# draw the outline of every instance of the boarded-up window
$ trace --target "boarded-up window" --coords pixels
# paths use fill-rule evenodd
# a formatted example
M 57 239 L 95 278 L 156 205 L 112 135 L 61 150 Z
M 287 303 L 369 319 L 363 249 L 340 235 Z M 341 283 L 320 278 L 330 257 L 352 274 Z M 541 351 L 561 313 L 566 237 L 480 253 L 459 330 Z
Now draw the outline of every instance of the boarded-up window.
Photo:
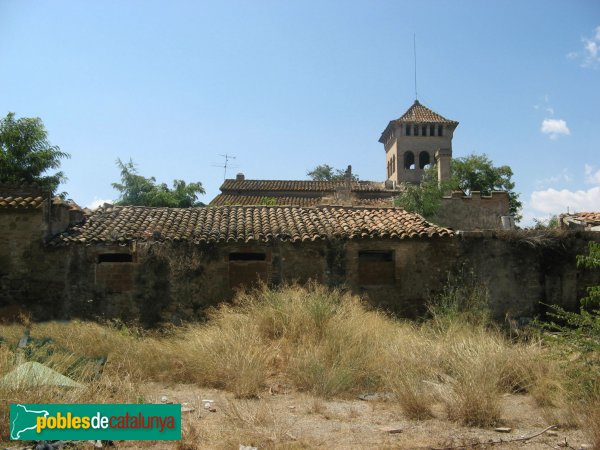
M 376 285 L 391 285 L 395 284 L 395 268 L 393 251 L 359 251 L 359 258 L 358 272 L 359 278 L 359 285 L 363 286 Z
M 127 253 L 107 253 L 98 255 L 98 263 L 109 262 L 132 262 L 133 258 L 131 254 Z
M 268 267 L 266 253 L 243 253 L 229 253 L 229 283 L 231 288 L 235 288 L 244 286 L 246 287 L 258 284 L 260 282 L 268 283 Z
M 134 271 L 133 256 L 128 253 L 106 253 L 98 255 L 98 263 L 96 266 L 95 281 L 97 286 L 105 289 L 109 292 L 126 292 L 132 290 L 134 284 L 133 279 Z

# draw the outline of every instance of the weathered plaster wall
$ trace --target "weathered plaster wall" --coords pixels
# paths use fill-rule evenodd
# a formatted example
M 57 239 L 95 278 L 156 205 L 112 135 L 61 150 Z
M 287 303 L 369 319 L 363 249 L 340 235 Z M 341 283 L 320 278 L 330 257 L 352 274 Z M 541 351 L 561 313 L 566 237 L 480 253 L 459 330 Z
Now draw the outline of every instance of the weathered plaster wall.
M 488 196 L 482 195 L 478 192 L 472 192 L 470 196 L 465 196 L 460 192 L 454 192 L 451 196 L 443 197 L 438 211 L 435 218 L 431 219 L 435 223 L 458 230 L 467 230 L 502 229 L 501 216 L 506 216 L 510 214 L 508 196 L 507 192 L 493 192 Z
M 120 318 L 126 321 L 139 320 L 144 326 L 166 321 L 177 322 L 201 318 L 207 308 L 232 299 L 235 289 L 232 283 L 236 264 L 246 265 L 245 259 L 230 261 L 230 254 L 264 254 L 265 273 L 269 284 L 279 285 L 285 282 L 305 282 L 311 279 L 333 286 L 344 286 L 366 297 L 373 305 L 407 316 L 421 315 L 426 300 L 442 290 L 450 271 L 471 270 L 489 287 L 492 309 L 496 318 L 533 316 L 541 310 L 540 301 L 575 308 L 588 285 L 600 283 L 600 274 L 576 268 L 576 255 L 586 253 L 589 240 L 600 242 L 600 234 L 588 232 L 541 234 L 517 232 L 467 232 L 453 238 L 392 240 L 321 241 L 298 244 L 289 243 L 198 245 L 183 243 L 144 242 L 125 246 L 73 245 L 60 247 L 44 246 L 38 235 L 42 220 L 40 215 L 27 213 L 18 216 L 0 215 L 0 223 L 7 231 L 0 239 L 0 316 L 23 310 L 42 320 L 77 317 L 88 318 Z M 118 263 L 113 255 L 131 255 L 130 259 Z M 246 280 L 252 281 L 252 274 L 245 273 Z M 370 284 L 369 278 L 383 284 Z M 251 260 L 247 264 L 264 264 Z

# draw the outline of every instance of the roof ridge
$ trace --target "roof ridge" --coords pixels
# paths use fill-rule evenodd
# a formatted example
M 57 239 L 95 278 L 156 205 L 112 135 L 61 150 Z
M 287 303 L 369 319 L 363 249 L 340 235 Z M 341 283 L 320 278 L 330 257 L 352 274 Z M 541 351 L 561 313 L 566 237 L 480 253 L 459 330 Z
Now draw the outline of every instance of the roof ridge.
M 454 123 L 458 124 L 458 122 L 448 119 L 424 105 L 417 100 L 408 108 L 404 114 L 399 117 L 396 121 L 400 121 L 407 122 L 411 121 L 422 122 L 433 122 Z
M 421 216 L 396 207 L 363 207 L 336 205 L 324 205 L 318 207 L 254 205 L 250 206 L 223 206 L 184 208 L 117 206 L 112 214 L 98 211 L 81 224 L 75 225 L 53 239 L 49 245 L 120 243 L 135 241 L 186 241 L 194 244 L 228 242 L 267 242 L 273 240 L 296 242 L 313 241 L 317 239 L 363 239 L 380 238 L 401 239 L 419 237 L 435 237 L 454 236 L 454 231 L 428 222 Z

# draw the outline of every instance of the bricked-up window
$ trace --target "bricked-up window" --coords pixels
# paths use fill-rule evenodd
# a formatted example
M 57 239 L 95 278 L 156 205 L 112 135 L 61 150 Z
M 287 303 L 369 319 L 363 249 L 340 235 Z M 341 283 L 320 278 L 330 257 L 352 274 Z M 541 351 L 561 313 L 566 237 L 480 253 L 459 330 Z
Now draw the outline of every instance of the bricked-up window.
M 128 253 L 106 253 L 98 255 L 95 276 L 95 282 L 97 286 L 105 289 L 109 292 L 126 292 L 133 289 L 133 275 L 134 271 L 133 256 Z
M 395 284 L 395 270 L 394 255 L 393 251 L 360 251 L 358 261 L 358 271 L 359 285 L 363 286 L 378 285 L 391 285 Z
M 131 254 L 127 253 L 106 253 L 98 255 L 98 263 L 107 262 L 133 262 L 133 258 Z
M 258 252 L 234 252 L 229 254 L 229 282 L 230 288 L 247 287 L 258 284 L 260 282 L 268 283 L 268 264 L 266 254 Z

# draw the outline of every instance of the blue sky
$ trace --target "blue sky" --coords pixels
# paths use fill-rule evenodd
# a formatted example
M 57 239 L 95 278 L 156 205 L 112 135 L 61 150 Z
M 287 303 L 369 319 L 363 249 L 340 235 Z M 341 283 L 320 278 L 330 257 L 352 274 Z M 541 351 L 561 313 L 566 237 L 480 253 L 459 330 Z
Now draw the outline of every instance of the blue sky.
M 228 177 L 241 170 L 251 179 L 306 179 L 306 171 L 323 162 L 344 169 L 349 163 L 362 179 L 383 181 L 386 173 L 384 149 L 377 139 L 389 121 L 398 117 L 414 102 L 413 33 L 417 35 L 419 100 L 438 113 L 460 122 L 453 141 L 454 157 L 486 152 L 497 165 L 510 164 L 525 206 L 526 221 L 565 211 L 600 210 L 600 2 L 596 1 L 289 1 L 60 1 L 0 0 L 0 115 L 13 111 L 19 116 L 43 118 L 51 142 L 73 156 L 61 166 L 70 180 L 63 187 L 81 206 L 118 197 L 110 183 L 120 180 L 115 160 L 133 158 L 141 174 L 169 183 L 175 178 L 204 183 L 206 203 L 216 195 L 223 180 L 222 153 L 236 156 Z

